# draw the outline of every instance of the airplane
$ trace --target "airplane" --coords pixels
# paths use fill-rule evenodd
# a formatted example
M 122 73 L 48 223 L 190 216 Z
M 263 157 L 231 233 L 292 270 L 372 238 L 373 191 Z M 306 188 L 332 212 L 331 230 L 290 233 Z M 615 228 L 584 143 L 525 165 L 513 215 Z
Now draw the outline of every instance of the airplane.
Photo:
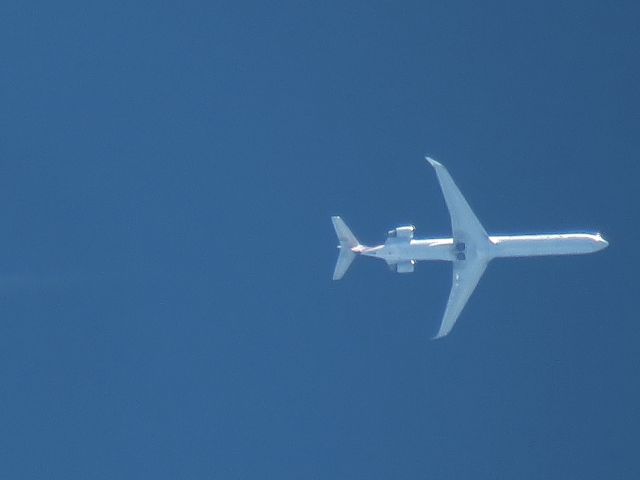
M 451 261 L 453 266 L 453 277 L 451 290 L 439 330 L 434 339 L 441 338 L 449 334 L 483 274 L 489 262 L 495 258 L 584 254 L 596 252 L 607 247 L 609 243 L 598 233 L 564 233 L 500 236 L 488 235 L 444 166 L 432 158 L 425 157 L 435 170 L 450 216 L 452 232 L 452 238 L 414 239 L 415 226 L 401 226 L 389 231 L 385 244 L 369 247 L 360 243 L 340 216 L 333 216 L 332 221 L 339 243 L 340 250 L 333 276 L 334 281 L 342 278 L 357 255 L 383 259 L 395 273 L 412 273 L 417 261 Z

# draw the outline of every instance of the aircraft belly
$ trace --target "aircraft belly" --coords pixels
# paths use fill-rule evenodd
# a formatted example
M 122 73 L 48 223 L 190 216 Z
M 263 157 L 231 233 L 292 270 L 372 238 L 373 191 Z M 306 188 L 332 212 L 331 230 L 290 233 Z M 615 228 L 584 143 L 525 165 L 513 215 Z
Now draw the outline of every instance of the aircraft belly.
M 414 260 L 421 261 L 435 261 L 439 260 L 444 261 L 452 261 L 454 258 L 454 253 L 452 249 L 452 240 L 444 241 L 436 241 L 432 242 L 419 240 L 414 242 L 410 246 L 410 253 L 408 253 Z

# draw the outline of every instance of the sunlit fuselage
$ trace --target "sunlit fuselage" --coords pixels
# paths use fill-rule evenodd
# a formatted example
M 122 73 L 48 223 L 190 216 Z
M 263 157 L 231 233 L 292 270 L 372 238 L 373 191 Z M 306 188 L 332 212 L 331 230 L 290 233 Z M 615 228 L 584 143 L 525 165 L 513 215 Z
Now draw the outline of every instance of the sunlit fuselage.
M 378 246 L 354 249 L 355 253 L 383 259 L 389 263 L 398 263 L 408 261 L 452 261 L 461 259 L 461 253 L 466 259 L 477 258 L 483 258 L 488 260 L 501 257 L 516 257 L 558 255 L 569 255 L 593 253 L 608 246 L 608 242 L 599 234 L 575 233 L 557 234 L 520 235 L 508 236 L 489 236 L 489 242 L 480 244 L 454 244 L 454 240 L 450 238 L 393 240 Z

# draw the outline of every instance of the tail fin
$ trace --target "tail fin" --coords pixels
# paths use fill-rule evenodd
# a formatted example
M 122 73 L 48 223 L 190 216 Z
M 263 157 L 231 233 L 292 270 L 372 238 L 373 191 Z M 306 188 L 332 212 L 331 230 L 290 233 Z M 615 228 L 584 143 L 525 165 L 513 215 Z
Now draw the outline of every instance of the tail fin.
M 332 219 L 335 231 L 340 243 L 339 247 L 340 251 L 334 271 L 333 278 L 335 280 L 341 279 L 355 258 L 356 254 L 352 249 L 361 245 L 360 244 L 354 235 L 342 219 L 338 216 L 333 216 Z

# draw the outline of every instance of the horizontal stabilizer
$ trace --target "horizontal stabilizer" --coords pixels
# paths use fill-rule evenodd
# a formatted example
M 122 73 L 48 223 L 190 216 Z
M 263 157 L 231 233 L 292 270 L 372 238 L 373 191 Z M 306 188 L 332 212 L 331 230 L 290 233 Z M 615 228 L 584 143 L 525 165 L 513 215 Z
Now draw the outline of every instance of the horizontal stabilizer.
M 336 264 L 333 276 L 333 280 L 338 280 L 342 278 L 355 258 L 356 254 L 349 249 L 340 248 L 340 252 Z
M 339 247 L 340 251 L 333 275 L 333 280 L 338 280 L 342 278 L 355 258 L 356 254 L 352 249 L 361 245 L 360 244 L 355 236 L 343 220 L 338 216 L 333 216 L 332 220 L 336 234 L 340 243 Z

